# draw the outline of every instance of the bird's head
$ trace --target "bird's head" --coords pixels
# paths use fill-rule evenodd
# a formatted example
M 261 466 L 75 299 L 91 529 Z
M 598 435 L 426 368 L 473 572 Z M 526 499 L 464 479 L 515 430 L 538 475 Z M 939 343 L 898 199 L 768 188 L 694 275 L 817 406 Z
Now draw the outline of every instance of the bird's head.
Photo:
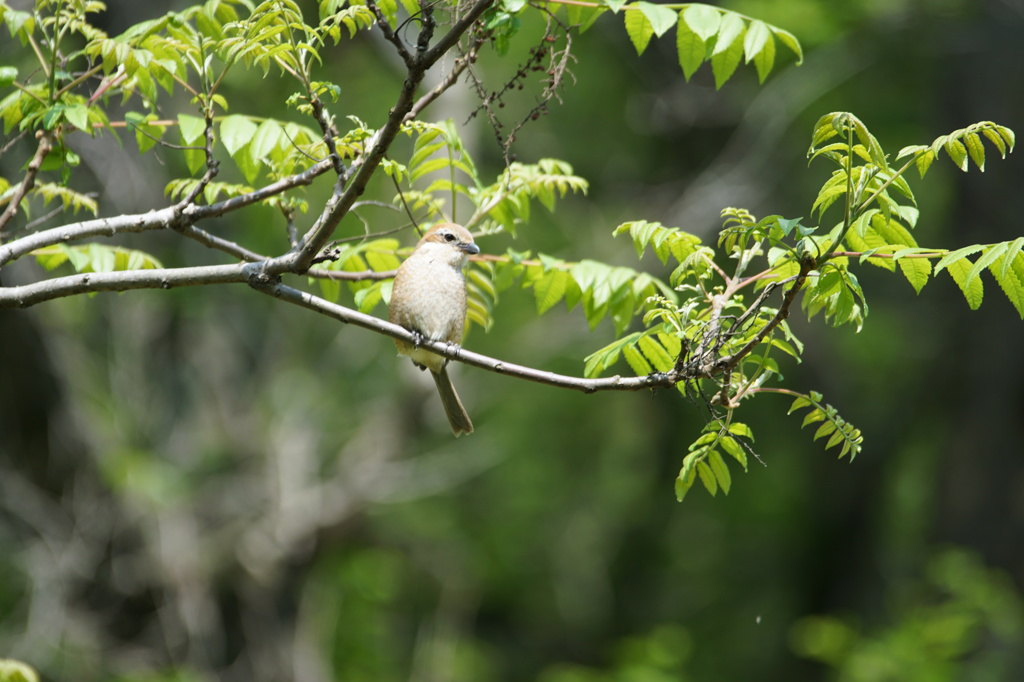
M 444 259 L 454 264 L 464 264 L 469 254 L 477 254 L 481 251 L 474 241 L 472 234 L 463 226 L 453 223 L 439 223 L 428 230 L 421 239 L 417 246 L 415 251 L 427 251 L 431 253 L 444 254 Z

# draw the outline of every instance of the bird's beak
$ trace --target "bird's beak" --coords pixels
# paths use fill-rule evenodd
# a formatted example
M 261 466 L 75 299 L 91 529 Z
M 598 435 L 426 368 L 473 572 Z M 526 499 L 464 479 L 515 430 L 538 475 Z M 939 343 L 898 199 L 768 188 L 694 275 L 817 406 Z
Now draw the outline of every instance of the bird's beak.
M 479 254 L 480 250 L 478 246 L 474 243 L 460 243 L 459 248 L 463 251 L 469 254 Z

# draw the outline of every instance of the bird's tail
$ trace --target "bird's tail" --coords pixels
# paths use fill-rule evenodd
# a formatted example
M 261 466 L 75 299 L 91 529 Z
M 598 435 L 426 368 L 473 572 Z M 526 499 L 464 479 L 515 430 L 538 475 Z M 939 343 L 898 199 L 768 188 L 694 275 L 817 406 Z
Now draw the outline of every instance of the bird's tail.
M 446 367 L 442 367 L 440 372 L 431 372 L 435 381 L 445 411 L 453 432 L 457 436 L 474 432 L 473 425 L 448 375 Z

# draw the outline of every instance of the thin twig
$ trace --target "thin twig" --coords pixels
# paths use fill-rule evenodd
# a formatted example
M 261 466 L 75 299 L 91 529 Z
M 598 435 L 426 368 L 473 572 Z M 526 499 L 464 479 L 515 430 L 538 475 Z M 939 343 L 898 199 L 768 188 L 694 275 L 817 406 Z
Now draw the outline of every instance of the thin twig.
M 374 0 L 367 0 L 366 5 L 375 15 L 377 27 L 379 28 L 385 39 L 393 45 L 405 64 L 411 70 L 414 66 L 416 58 L 410 53 L 402 39 L 391 29 L 390 25 L 382 11 Z
M 448 32 L 431 48 L 422 52 L 409 67 L 398 97 L 384 125 L 372 136 L 369 151 L 353 163 L 349 173 L 351 179 L 343 189 L 342 185 L 347 178 L 343 177 L 334 194 L 327 203 L 318 220 L 303 237 L 295 251 L 267 263 L 267 273 L 274 274 L 289 272 L 303 272 L 309 268 L 313 260 L 320 252 L 358 197 L 362 195 L 394 140 L 400 132 L 405 116 L 415 104 L 415 92 L 430 67 L 455 45 L 468 28 L 493 4 L 494 0 L 478 0 L 467 13 L 454 24 Z M 432 22 L 424 22 L 424 31 L 433 26 Z
M 2 242 L 4 229 L 17 213 L 20 203 L 27 193 L 34 187 L 36 178 L 44 160 L 53 147 L 53 137 L 51 132 L 44 132 L 39 134 L 39 143 L 36 151 L 29 163 L 22 181 L 10 198 L 10 203 L 4 212 L 0 216 L 0 242 Z
M 408 122 L 418 117 L 423 110 L 442 95 L 448 89 L 457 82 L 459 77 L 464 73 L 469 65 L 476 61 L 479 49 L 483 41 L 477 38 L 464 54 L 457 58 L 449 72 L 435 87 L 418 99 L 404 118 L 404 122 Z

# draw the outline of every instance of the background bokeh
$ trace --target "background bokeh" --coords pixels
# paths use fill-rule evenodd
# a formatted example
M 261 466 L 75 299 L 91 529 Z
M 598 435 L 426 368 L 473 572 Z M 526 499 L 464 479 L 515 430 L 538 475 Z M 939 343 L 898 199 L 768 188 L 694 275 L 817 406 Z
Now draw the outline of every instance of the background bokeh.
M 675 393 L 585 396 L 461 367 L 454 377 L 478 431 L 453 441 L 429 381 L 395 358 L 391 341 L 232 286 L 74 298 L 0 315 L 0 655 L 26 660 L 54 680 L 432 680 L 565 682 L 703 680 L 961 680 L 1007 682 L 1024 678 L 1024 324 L 990 279 L 982 309 L 973 313 L 945 275 L 916 295 L 902 278 L 866 266 L 862 278 L 872 309 L 862 332 L 792 319 L 807 348 L 804 364 L 783 368 L 791 386 L 818 390 L 867 436 L 856 462 L 838 461 L 785 413 L 790 401 L 766 396 L 742 409 L 760 455 L 725 498 L 695 490 L 679 505 L 671 487 L 683 454 L 702 425 L 701 409 Z M 721 207 L 742 205 L 758 215 L 804 216 L 830 168 L 805 164 L 811 126 L 824 112 L 854 111 L 890 152 L 987 118 L 1024 132 L 1024 3 L 1020 0 L 738 0 L 722 4 L 791 30 L 805 44 L 806 64 L 779 68 L 762 87 L 748 71 L 716 92 L 706 67 L 684 84 L 670 34 L 637 57 L 617 18 L 606 16 L 575 42 L 574 84 L 561 93 L 563 103 L 524 129 L 513 150 L 522 161 L 560 157 L 591 182 L 589 196 L 564 199 L 553 215 L 538 208 L 518 237 L 482 240 L 485 252 L 514 248 L 635 265 L 633 245 L 610 234 L 623 219 L 662 220 L 713 241 Z M 917 241 L 948 248 L 1020 237 L 1024 157 L 1019 152 L 964 175 L 943 159 L 915 187 L 922 210 Z M 582 315 L 559 308 L 537 319 L 531 292 L 505 291 L 489 334 L 474 330 L 467 347 L 515 362 L 579 375 L 583 356 L 612 339 L 610 324 L 590 332 Z M 105 216 L 164 206 L 163 186 L 183 170 L 171 152 L 138 156 L 130 139 L 79 139 L 84 168 L 76 186 L 98 192 Z M 368 35 L 331 51 L 324 74 L 344 88 L 336 110 L 380 124 L 400 75 L 386 45 Z M 500 173 L 502 156 L 469 88 L 451 92 L 428 114 L 456 120 L 485 175 Z M 281 218 L 259 207 L 203 226 L 267 253 L 286 244 Z M 234 111 L 285 117 L 286 85 L 253 72 L 228 83 Z M 124 243 L 153 252 L 167 264 L 219 262 L 217 255 L 173 236 L 151 235 Z M 111 0 L 99 21 L 111 33 L 184 4 Z M 494 84 L 508 78 L 514 64 L 487 56 L 481 67 Z M 510 60 L 526 54 L 539 27 L 526 24 Z M 37 275 L 30 264 L 4 271 L 5 284 Z M 308 192 L 313 214 L 331 190 L 326 181 Z M 3 62 L 24 58 L 13 40 L 0 45 Z M 11 154 L 0 159 L 8 178 L 22 161 Z M 353 217 L 341 229 L 363 229 Z

